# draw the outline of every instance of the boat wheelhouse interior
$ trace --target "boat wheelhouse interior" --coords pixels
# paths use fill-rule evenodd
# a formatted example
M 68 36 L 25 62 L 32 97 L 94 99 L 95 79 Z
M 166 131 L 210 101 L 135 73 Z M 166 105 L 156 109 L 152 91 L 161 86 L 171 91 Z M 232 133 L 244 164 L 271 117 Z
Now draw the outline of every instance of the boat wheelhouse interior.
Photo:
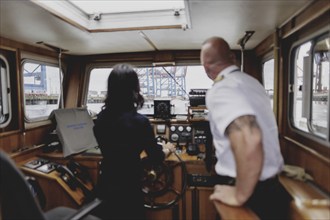
M 162 172 L 158 173 L 150 167 L 141 155 L 142 162 L 145 166 L 143 191 L 148 219 L 158 220 L 169 219 L 191 220 L 234 219 L 258 219 L 255 213 L 246 207 L 234 207 L 208 200 L 214 189 L 215 158 L 208 121 L 208 110 L 205 104 L 205 95 L 214 83 L 207 76 L 200 60 L 201 45 L 208 38 L 214 36 L 222 37 L 229 43 L 239 68 L 260 81 L 268 94 L 278 126 L 280 144 L 285 163 L 285 172 L 279 176 L 280 182 L 292 197 L 289 209 L 290 219 L 330 219 L 330 69 L 330 2 L 326 0 L 254 0 L 220 1 L 213 0 L 101 1 L 62 0 L 58 1 L 32 0 L 0 0 L 0 188 L 0 219 L 8 220 L 20 216 L 33 216 L 38 219 L 62 216 L 78 219 L 90 214 L 102 201 L 92 195 L 99 178 L 102 155 L 92 132 L 95 119 L 104 104 L 107 92 L 107 79 L 114 66 L 119 63 L 132 64 L 139 76 L 141 92 L 145 100 L 143 107 L 138 111 L 149 119 L 157 139 L 175 144 L 176 150 L 162 165 Z M 22 188 L 30 185 L 33 190 L 25 192 Z M 129 206 L 121 212 L 131 211 Z M 118 169 L 125 165 L 118 163 Z M 78 134 L 70 134 L 72 129 Z

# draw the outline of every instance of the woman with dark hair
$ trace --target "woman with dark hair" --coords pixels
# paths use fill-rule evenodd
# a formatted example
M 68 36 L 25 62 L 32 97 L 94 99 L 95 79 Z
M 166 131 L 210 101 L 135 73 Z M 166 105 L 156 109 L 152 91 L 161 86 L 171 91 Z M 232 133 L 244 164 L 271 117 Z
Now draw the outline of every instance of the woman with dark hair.
M 96 190 L 97 197 L 104 201 L 103 205 L 98 211 L 97 215 L 104 219 L 145 219 L 144 204 L 141 181 L 142 166 L 140 156 L 141 152 L 145 151 L 152 162 L 156 164 L 161 163 L 170 151 L 174 149 L 174 145 L 169 143 L 163 146 L 157 144 L 150 122 L 146 117 L 136 111 L 143 106 L 144 100 L 140 92 L 139 80 L 137 74 L 131 65 L 127 64 L 116 64 L 108 77 L 108 85 L 107 96 L 102 110 L 98 115 L 94 128 L 94 133 L 97 140 L 103 156 L 100 175 Z

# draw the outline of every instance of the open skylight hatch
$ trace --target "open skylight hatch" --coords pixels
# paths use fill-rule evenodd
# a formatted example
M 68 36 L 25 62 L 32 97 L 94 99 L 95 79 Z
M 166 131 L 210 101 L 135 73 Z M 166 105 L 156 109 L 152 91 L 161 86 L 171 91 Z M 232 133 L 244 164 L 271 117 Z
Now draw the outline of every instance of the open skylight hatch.
M 47 10 L 56 16 L 72 25 L 89 32 L 103 32 L 120 31 L 141 30 L 164 29 L 186 29 L 191 28 L 189 15 L 188 0 L 156 0 L 152 1 L 148 0 L 135 0 L 115 1 L 117 0 L 105 1 L 74 0 L 56 1 L 32 0 L 31 1 Z

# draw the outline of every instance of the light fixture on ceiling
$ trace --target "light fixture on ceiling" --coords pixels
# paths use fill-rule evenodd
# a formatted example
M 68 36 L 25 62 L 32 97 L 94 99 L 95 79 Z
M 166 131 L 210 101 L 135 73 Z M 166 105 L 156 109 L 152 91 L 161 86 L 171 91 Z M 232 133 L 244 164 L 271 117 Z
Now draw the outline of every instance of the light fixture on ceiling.
M 92 19 L 96 21 L 100 21 L 101 19 L 102 13 L 98 12 L 93 14 L 92 15 Z
M 180 16 L 180 9 L 175 9 L 174 12 L 174 16 Z

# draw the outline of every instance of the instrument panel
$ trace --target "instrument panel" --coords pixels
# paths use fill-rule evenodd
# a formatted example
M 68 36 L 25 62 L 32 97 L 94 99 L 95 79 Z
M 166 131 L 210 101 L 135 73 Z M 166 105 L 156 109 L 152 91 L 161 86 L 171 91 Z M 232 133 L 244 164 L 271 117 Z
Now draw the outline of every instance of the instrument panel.
M 154 129 L 155 136 L 168 141 L 174 144 L 176 144 L 177 148 L 181 149 L 185 149 L 188 154 L 196 155 L 205 153 L 206 143 L 207 136 L 209 135 L 209 126 L 207 121 L 199 122 L 189 122 L 183 121 L 185 122 L 171 121 L 151 121 Z

